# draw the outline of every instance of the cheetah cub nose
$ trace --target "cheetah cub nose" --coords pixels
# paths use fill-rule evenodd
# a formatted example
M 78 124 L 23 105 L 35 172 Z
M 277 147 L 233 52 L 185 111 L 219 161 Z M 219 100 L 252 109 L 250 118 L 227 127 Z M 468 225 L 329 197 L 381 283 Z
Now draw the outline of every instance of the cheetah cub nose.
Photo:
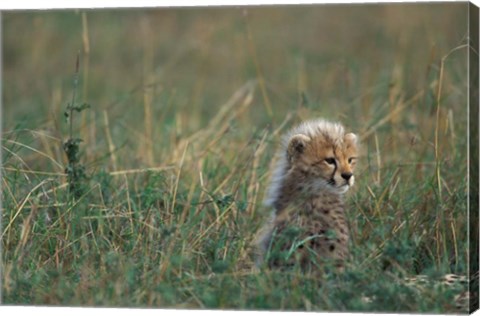
M 341 177 L 347 181 L 349 181 L 349 180 L 352 176 L 354 174 L 350 173 L 343 173 L 342 172 Z

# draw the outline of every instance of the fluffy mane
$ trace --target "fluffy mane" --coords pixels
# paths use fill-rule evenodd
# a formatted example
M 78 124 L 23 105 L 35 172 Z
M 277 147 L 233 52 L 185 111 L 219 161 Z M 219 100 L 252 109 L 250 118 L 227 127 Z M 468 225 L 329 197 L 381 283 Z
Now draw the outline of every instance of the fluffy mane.
M 271 178 L 270 184 L 264 201 L 264 205 L 272 207 L 278 197 L 281 184 L 283 181 L 286 174 L 288 165 L 287 160 L 287 150 L 289 141 L 293 135 L 302 134 L 311 138 L 321 135 L 333 143 L 338 144 L 342 142 L 345 134 L 344 128 L 340 123 L 332 122 L 322 119 L 317 119 L 304 122 L 296 127 L 292 129 L 283 136 L 282 139 L 280 148 L 276 155 L 276 159 Z

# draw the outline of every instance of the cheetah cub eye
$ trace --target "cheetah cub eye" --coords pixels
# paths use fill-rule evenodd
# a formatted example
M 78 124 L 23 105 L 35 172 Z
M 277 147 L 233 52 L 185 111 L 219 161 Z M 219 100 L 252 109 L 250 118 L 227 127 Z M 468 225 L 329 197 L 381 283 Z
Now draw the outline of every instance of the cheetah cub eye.
M 336 161 L 335 158 L 327 158 L 324 160 L 327 164 L 332 165 L 336 165 Z

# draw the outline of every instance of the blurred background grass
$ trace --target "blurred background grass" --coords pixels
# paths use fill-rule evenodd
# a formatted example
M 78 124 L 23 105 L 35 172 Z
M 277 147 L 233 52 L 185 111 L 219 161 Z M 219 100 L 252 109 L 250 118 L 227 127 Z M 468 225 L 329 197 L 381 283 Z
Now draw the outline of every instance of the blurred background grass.
M 401 285 L 400 277 L 422 273 L 466 273 L 468 258 L 467 235 L 467 49 L 467 3 L 431 3 L 427 4 L 394 4 L 184 8 L 9 12 L 2 13 L 3 29 L 2 196 L 3 302 L 9 304 L 39 304 L 267 309 L 395 311 L 444 311 L 452 308 L 452 291 L 429 288 L 420 294 Z M 349 196 L 353 259 L 351 269 L 341 280 L 329 276 L 321 286 L 303 275 L 252 271 L 252 241 L 269 212 L 260 205 L 268 181 L 269 167 L 281 133 L 299 121 L 318 117 L 339 120 L 363 138 L 363 154 L 354 191 Z M 63 114 L 71 98 L 75 57 L 80 50 L 80 77 L 77 100 L 91 104 L 91 109 L 75 115 L 74 131 L 81 139 L 81 160 L 90 178 L 85 196 L 73 204 L 68 198 L 63 173 L 67 162 L 61 146 L 69 135 Z M 371 302 L 362 301 L 362 294 L 376 298 Z

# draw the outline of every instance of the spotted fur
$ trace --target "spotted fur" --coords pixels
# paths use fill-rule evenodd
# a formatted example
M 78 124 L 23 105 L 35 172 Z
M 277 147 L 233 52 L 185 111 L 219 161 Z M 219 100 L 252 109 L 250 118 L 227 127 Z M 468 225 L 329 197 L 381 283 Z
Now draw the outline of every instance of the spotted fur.
M 357 135 L 346 132 L 341 124 L 320 119 L 306 122 L 294 128 L 283 137 L 274 168 L 270 185 L 265 201 L 266 205 L 273 208 L 271 219 L 264 227 L 262 236 L 259 241 L 260 254 L 260 262 L 266 261 L 269 267 L 287 268 L 293 266 L 299 266 L 304 270 L 319 270 L 327 264 L 340 269 L 348 255 L 348 245 L 349 233 L 345 215 L 344 194 L 354 183 L 354 172 L 357 156 Z

